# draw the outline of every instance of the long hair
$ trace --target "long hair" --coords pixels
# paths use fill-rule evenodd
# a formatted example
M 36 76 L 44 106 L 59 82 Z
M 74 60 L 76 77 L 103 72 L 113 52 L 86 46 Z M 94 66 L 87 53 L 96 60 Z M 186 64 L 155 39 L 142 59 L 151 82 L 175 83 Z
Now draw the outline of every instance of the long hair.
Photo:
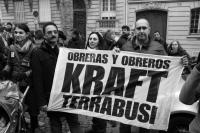
M 179 41 L 175 40 L 173 40 L 168 46 L 167 51 L 169 55 L 174 56 L 180 56 L 187 55 L 188 58 L 190 58 L 189 54 L 183 49 Z M 172 45 L 175 41 L 178 45 L 178 48 L 177 53 L 171 53 L 172 47 Z
M 89 39 L 92 34 L 96 34 L 99 40 L 98 46 L 97 46 L 99 50 L 105 50 L 105 41 L 101 34 L 98 32 L 91 32 L 88 37 L 87 44 L 86 43 L 86 48 L 89 47 L 90 47 L 89 44 Z

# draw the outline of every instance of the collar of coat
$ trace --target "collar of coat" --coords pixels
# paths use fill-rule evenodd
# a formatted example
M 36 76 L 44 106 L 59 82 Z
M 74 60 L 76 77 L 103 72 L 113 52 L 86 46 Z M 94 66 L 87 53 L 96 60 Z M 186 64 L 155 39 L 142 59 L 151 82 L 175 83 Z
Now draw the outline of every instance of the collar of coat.
M 42 49 L 47 52 L 51 54 L 55 54 L 57 56 L 59 52 L 59 49 L 57 45 L 56 44 L 54 48 L 53 48 L 48 44 L 44 41 L 43 41 L 41 45 L 41 49 Z
M 132 43 L 133 49 L 136 49 L 134 50 L 139 49 L 140 49 L 140 46 L 136 44 L 136 39 L 137 39 L 135 35 L 132 39 Z M 148 49 L 149 45 L 150 45 L 151 39 L 152 38 L 148 37 L 149 38 L 148 42 L 143 44 L 142 47 L 142 49 Z

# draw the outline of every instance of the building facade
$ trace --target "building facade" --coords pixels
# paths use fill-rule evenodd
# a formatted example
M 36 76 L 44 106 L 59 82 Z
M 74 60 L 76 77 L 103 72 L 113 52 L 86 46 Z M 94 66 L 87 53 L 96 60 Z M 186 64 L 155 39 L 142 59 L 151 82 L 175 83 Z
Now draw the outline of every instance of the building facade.
M 145 18 L 149 20 L 151 26 L 152 32 L 159 31 L 164 39 L 169 43 L 173 40 L 179 40 L 183 47 L 189 52 L 191 56 L 197 55 L 200 50 L 200 0 L 0 0 L 0 17 L 1 23 L 9 22 L 16 23 L 27 23 L 31 30 L 35 30 L 42 27 L 45 22 L 53 21 L 58 25 L 59 29 L 63 30 L 68 37 L 70 33 L 70 29 L 75 28 L 81 31 L 81 32 L 86 39 L 88 34 L 92 31 L 97 31 L 104 32 L 108 29 L 115 30 L 116 34 L 120 34 L 121 30 L 121 26 L 125 25 L 129 25 L 133 30 L 135 25 L 135 21 L 140 18 Z M 36 12 L 36 17 L 34 16 L 34 12 Z

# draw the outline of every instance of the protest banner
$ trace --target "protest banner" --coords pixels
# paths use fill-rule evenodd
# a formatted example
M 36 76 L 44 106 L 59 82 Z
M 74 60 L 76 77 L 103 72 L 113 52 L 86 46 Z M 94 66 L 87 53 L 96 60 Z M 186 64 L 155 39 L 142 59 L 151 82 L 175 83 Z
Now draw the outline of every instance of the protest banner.
M 79 50 L 63 48 L 60 48 L 60 50 L 57 62 L 51 94 L 48 107 L 48 111 L 55 111 L 79 114 L 110 120 L 118 121 L 127 124 L 150 129 L 167 130 L 171 109 L 173 90 L 176 87 L 181 75 L 183 68 L 180 62 L 180 57 L 176 57 L 162 56 L 121 51 L 120 53 L 114 53 L 113 51 L 87 50 Z

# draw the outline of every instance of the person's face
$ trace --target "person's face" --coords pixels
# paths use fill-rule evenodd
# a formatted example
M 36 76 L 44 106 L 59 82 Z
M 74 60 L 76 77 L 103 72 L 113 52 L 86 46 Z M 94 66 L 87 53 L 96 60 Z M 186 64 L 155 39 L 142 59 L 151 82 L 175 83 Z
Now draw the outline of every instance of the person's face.
M 171 53 L 175 54 L 176 53 L 178 52 L 178 43 L 177 42 L 173 42 L 171 46 L 172 50 L 171 48 Z
M 144 42 L 148 40 L 148 37 L 150 33 L 150 28 L 148 22 L 144 20 L 138 20 L 140 21 L 136 22 L 136 35 L 138 40 Z
M 113 31 L 111 34 L 111 39 L 114 40 L 115 40 L 116 35 L 115 34 Z
M 21 42 L 25 40 L 27 36 L 27 34 L 24 30 L 17 27 L 16 26 L 14 33 L 15 40 L 18 42 Z
M 129 34 L 131 32 L 129 31 L 125 28 L 122 29 L 122 34 Z
M 91 34 L 89 38 L 89 44 L 90 48 L 94 49 L 98 47 L 99 41 L 99 39 L 97 35 L 95 34 Z
M 58 32 L 57 28 L 53 25 L 49 25 L 45 28 L 45 32 L 44 35 L 45 33 L 44 37 L 48 43 L 55 44 L 58 42 Z
M 160 38 L 160 34 L 158 32 L 154 33 L 154 35 L 155 39 L 159 40 Z

